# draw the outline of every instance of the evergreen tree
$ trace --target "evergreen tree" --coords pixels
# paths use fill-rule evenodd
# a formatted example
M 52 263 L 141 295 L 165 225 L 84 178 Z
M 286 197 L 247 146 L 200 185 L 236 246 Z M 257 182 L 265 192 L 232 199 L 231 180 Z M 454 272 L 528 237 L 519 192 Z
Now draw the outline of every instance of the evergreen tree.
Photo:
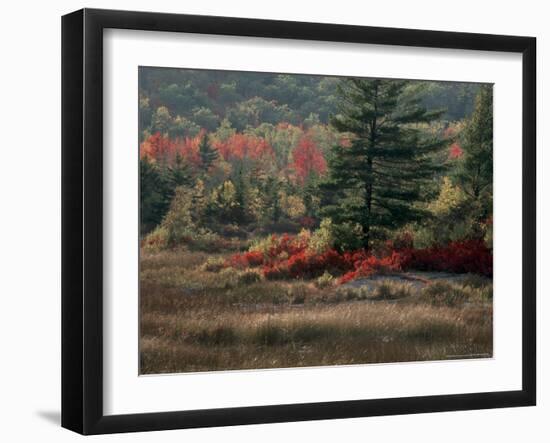
M 266 197 L 266 204 L 267 214 L 270 221 L 275 222 L 279 221 L 282 213 L 279 196 L 279 184 L 278 180 L 270 176 L 267 180 L 265 184 L 265 189 L 264 194 Z
M 169 167 L 170 182 L 174 189 L 179 186 L 187 186 L 191 184 L 191 174 L 188 165 L 183 158 L 180 153 L 177 153 L 173 165 Z
M 235 188 L 235 200 L 236 204 L 233 211 L 232 217 L 234 221 L 239 222 L 243 222 L 247 221 L 246 186 L 243 175 L 242 166 L 238 171 L 233 181 L 233 184 Z
M 318 206 L 317 202 L 316 197 L 318 193 L 317 183 L 318 181 L 317 177 L 310 177 L 306 181 L 305 185 L 303 188 L 303 201 L 305 206 L 305 210 L 306 216 L 311 217 L 317 217 Z
M 217 150 L 213 147 L 209 143 L 207 134 L 205 133 L 201 139 L 199 146 L 199 153 L 202 167 L 206 173 L 217 159 L 219 154 Z
M 174 194 L 174 189 L 170 182 L 169 176 L 155 164 L 150 162 L 147 158 L 140 159 L 140 210 L 141 232 L 147 232 L 152 229 L 160 223 L 169 209 L 171 200 Z
M 405 81 L 355 78 L 343 81 L 339 88 L 341 102 L 340 113 L 333 118 L 332 123 L 337 130 L 350 136 L 350 146 L 335 146 L 329 161 L 329 178 L 322 184 L 324 203 L 323 215 L 330 217 L 335 225 L 360 226 L 363 235 L 362 242 L 364 248 L 369 248 L 373 232 L 376 228 L 396 228 L 426 215 L 415 203 L 423 198 L 427 187 L 442 167 L 435 164 L 432 154 L 440 150 L 446 141 L 429 136 L 419 128 L 419 124 L 426 124 L 440 117 L 441 111 L 429 112 L 421 106 L 419 95 L 412 92 L 409 82 Z
M 199 178 L 196 181 L 193 188 L 192 193 L 193 219 L 198 224 L 207 222 L 208 202 L 207 191 L 205 186 L 204 181 Z
M 482 85 L 476 98 L 474 110 L 464 129 L 462 145 L 463 154 L 455 177 L 458 184 L 468 196 L 478 201 L 488 197 L 492 194 L 493 171 L 493 118 L 492 85 Z

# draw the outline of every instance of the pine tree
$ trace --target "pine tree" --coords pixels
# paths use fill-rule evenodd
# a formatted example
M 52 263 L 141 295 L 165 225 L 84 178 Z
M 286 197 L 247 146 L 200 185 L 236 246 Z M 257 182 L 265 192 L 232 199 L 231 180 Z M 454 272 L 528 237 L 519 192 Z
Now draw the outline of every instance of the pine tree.
M 159 168 L 156 164 L 151 162 L 146 157 L 140 160 L 140 215 L 141 231 L 146 232 L 152 229 L 160 223 L 169 209 L 171 200 L 174 194 L 174 188 L 171 184 L 169 178 L 164 169 Z
M 199 144 L 199 153 L 202 167 L 206 173 L 215 161 L 216 161 L 219 155 L 217 149 L 216 149 L 210 145 L 206 132 L 202 137 Z
M 266 197 L 266 201 L 265 205 L 267 210 L 267 214 L 270 221 L 275 222 L 279 221 L 282 213 L 279 196 L 279 184 L 278 180 L 270 176 L 267 180 L 265 184 L 265 189 L 264 193 Z
M 471 117 L 467 121 L 463 134 L 462 148 L 463 152 L 455 178 L 462 190 L 470 197 L 478 201 L 491 196 L 493 177 L 493 118 L 492 85 L 482 85 L 476 98 L 474 110 Z
M 335 146 L 329 160 L 329 178 L 322 184 L 323 196 L 323 215 L 330 217 L 335 225 L 360 226 L 363 235 L 362 244 L 364 248 L 369 249 L 373 231 L 378 228 L 395 228 L 421 218 L 426 214 L 415 203 L 423 198 L 427 187 L 433 180 L 434 174 L 442 169 L 442 165 L 436 165 L 432 156 L 446 144 L 445 140 L 430 136 L 419 127 L 440 117 L 441 111 L 429 112 L 421 106 L 419 95 L 412 83 L 405 81 L 372 79 L 347 79 L 342 82 L 339 88 L 341 103 L 339 114 L 334 117 L 331 122 L 338 131 L 349 135 L 350 146 Z
M 187 186 L 191 184 L 191 175 L 188 164 L 185 161 L 181 154 L 177 152 L 173 165 L 169 167 L 169 178 L 172 185 L 174 189 L 179 186 Z
M 316 177 L 309 177 L 306 181 L 302 191 L 303 195 L 303 200 L 305 207 L 306 212 L 306 216 L 314 218 L 317 217 L 318 206 L 318 202 L 316 198 L 318 194 L 318 187 L 317 185 L 318 181 Z
M 247 188 L 241 166 L 233 180 L 233 184 L 235 188 L 235 200 L 236 204 L 232 212 L 232 217 L 233 221 L 240 222 L 246 222 L 248 218 L 247 215 L 247 201 L 246 196 L 247 192 Z

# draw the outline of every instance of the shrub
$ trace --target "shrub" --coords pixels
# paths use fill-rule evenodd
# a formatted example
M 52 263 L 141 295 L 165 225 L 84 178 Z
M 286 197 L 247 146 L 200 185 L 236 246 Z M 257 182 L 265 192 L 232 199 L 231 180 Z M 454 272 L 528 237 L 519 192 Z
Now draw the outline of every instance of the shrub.
M 252 267 L 262 267 L 262 272 L 266 279 L 271 280 L 293 278 L 318 278 L 326 272 L 332 275 L 344 275 L 337 281 L 345 283 L 358 278 L 367 278 L 375 274 L 392 273 L 410 269 L 426 271 L 444 271 L 456 273 L 476 273 L 492 277 L 492 253 L 482 240 L 466 240 L 451 242 L 444 246 L 436 246 L 420 249 L 405 247 L 411 243 L 410 239 L 406 238 L 399 241 L 399 249 L 395 250 L 393 243 L 388 242 L 384 248 L 375 255 L 362 249 L 343 252 L 330 248 L 324 249 L 328 237 L 321 233 L 333 225 L 323 220 L 323 227 L 311 234 L 305 229 L 297 236 L 284 235 L 280 236 L 272 235 L 254 243 L 247 252 L 235 254 L 227 260 L 226 266 L 241 269 Z
M 239 269 L 240 268 L 254 267 L 262 265 L 264 261 L 264 256 L 262 252 L 258 251 L 250 251 L 242 254 L 240 253 L 232 255 L 225 263 L 225 266 L 231 267 Z
M 327 271 L 326 271 L 319 277 L 318 277 L 315 283 L 316 287 L 320 289 L 324 289 L 324 288 L 332 286 L 334 282 L 334 277 Z
M 389 246 L 391 246 L 391 249 L 398 251 L 406 249 L 412 249 L 414 241 L 414 237 L 413 233 L 409 230 L 402 230 L 397 232 L 393 238 L 389 243 Z
M 219 257 L 209 257 L 200 267 L 201 272 L 202 271 L 209 272 L 217 272 L 221 271 L 224 267 L 225 265 L 225 261 L 223 258 Z
M 394 282 L 389 280 L 383 280 L 375 285 L 374 288 L 366 286 L 354 287 L 340 287 L 337 291 L 337 299 L 342 299 L 348 301 L 373 300 L 395 300 L 411 296 L 413 293 L 413 289 L 411 284 L 407 283 Z
M 390 256 L 379 258 L 373 255 L 367 256 L 354 262 L 354 270 L 346 273 L 340 278 L 339 283 L 342 284 L 362 277 L 364 278 L 369 277 L 375 274 L 383 274 L 395 272 L 402 270 L 403 264 L 402 265 L 403 258 L 399 253 L 393 252 Z
M 267 280 L 282 280 L 287 279 L 290 277 L 288 272 L 288 268 L 282 266 L 272 265 L 270 266 L 265 266 L 261 269 L 264 276 Z
M 225 288 L 228 289 L 234 288 L 237 284 L 237 274 L 234 269 L 227 268 L 223 268 L 220 272 L 217 277 L 219 278 Z
M 291 255 L 299 253 L 305 250 L 308 244 L 309 236 L 303 234 L 296 236 L 292 236 L 288 234 L 284 234 L 281 236 L 274 235 L 274 234 L 253 243 L 248 252 L 257 254 L 260 253 L 263 255 L 263 262 L 268 263 L 281 258 L 281 254 L 286 258 Z
M 326 218 L 321 221 L 320 227 L 312 233 L 308 243 L 308 251 L 315 253 L 321 253 L 333 247 L 332 224 L 332 219 Z
M 146 236 L 142 241 L 142 247 L 146 250 L 150 252 L 158 252 L 162 250 L 167 248 L 168 244 L 168 231 L 163 227 L 159 226 Z
M 477 290 L 479 293 L 479 297 L 481 301 L 489 301 L 493 299 L 493 284 L 489 284 L 483 287 L 477 288 Z
M 342 287 L 338 288 L 334 301 L 338 302 L 342 300 L 348 301 L 352 301 L 365 300 L 369 298 L 371 294 L 370 289 L 364 286 L 362 287 Z
M 364 234 L 361 226 L 356 223 L 345 222 L 340 224 L 332 224 L 331 228 L 332 246 L 339 251 L 353 251 L 361 249 L 364 244 Z
M 291 303 L 296 305 L 299 304 L 304 304 L 308 293 L 308 288 L 306 284 L 302 283 L 298 283 L 293 285 L 288 288 L 287 292 L 287 296 Z
M 250 269 L 247 269 L 237 274 L 237 282 L 240 284 L 246 285 L 256 283 L 262 280 L 262 276 L 258 271 Z
M 445 246 L 435 246 L 423 249 L 410 249 L 400 252 L 403 269 L 410 269 L 430 271 L 444 271 L 456 273 L 476 273 L 491 277 L 493 272 L 493 259 L 491 250 L 485 244 L 482 240 L 462 240 L 464 241 L 451 242 Z
M 373 298 L 381 300 L 394 300 L 403 298 L 411 296 L 413 292 L 411 284 L 403 283 L 393 282 L 389 280 L 384 280 L 376 286 L 373 292 Z
M 222 251 L 230 247 L 230 242 L 220 238 L 218 235 L 207 229 L 200 228 L 181 237 L 179 241 L 186 244 L 192 250 L 208 252 L 213 253 Z
M 462 281 L 463 286 L 469 286 L 469 287 L 477 289 L 486 287 L 490 285 L 490 281 L 485 277 L 475 274 L 468 274 Z
M 432 305 L 441 306 L 441 305 L 448 306 L 456 306 L 462 304 L 468 300 L 468 292 L 459 286 L 448 283 L 448 282 L 437 281 L 430 284 L 423 289 L 422 293 Z

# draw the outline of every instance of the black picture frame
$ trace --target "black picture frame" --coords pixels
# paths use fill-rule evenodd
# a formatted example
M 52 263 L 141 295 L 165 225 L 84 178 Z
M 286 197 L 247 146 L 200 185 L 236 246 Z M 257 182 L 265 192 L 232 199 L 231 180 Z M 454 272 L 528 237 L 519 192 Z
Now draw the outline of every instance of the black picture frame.
M 62 21 L 62 426 L 82 434 L 95 434 L 340 418 L 525 406 L 535 405 L 536 401 L 536 38 L 524 37 L 386 28 L 173 14 L 84 9 L 63 16 Z M 516 391 L 492 392 L 298 404 L 289 404 L 122 415 L 103 415 L 102 275 L 103 259 L 103 147 L 103 30 L 108 28 L 324 41 L 505 52 L 522 54 L 523 75 L 522 122 L 523 194 L 522 343 L 522 389 Z

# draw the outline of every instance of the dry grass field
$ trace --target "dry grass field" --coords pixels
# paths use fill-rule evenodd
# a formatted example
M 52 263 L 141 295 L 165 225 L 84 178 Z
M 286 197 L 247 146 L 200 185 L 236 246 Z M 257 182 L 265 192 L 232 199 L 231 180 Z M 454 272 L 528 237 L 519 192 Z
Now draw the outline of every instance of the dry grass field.
M 210 254 L 180 250 L 152 254 L 142 250 L 140 276 L 140 370 L 142 374 L 356 364 L 488 357 L 492 355 L 492 281 L 470 275 L 459 281 L 437 281 L 419 289 L 410 284 L 382 279 L 362 288 L 300 280 L 282 281 L 266 281 L 257 274 L 205 264 Z

